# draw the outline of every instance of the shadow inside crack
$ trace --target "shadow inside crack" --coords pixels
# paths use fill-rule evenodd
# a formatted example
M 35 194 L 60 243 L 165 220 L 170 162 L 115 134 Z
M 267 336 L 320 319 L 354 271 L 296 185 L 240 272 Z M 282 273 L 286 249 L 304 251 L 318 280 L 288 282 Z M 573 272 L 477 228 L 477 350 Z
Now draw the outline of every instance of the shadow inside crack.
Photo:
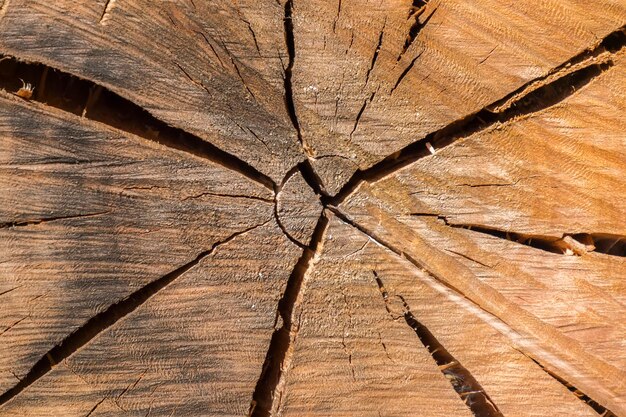
M 38 63 L 23 62 L 14 57 L 0 55 L 0 89 L 8 93 L 20 96 L 26 100 L 30 100 L 107 125 L 114 128 L 211 161 L 241 174 L 273 190 L 275 185 L 270 178 L 247 163 L 195 135 L 169 125 L 151 115 L 148 111 L 108 89 L 91 81 L 79 78 L 69 73 Z M 29 84 L 33 90 L 24 87 Z

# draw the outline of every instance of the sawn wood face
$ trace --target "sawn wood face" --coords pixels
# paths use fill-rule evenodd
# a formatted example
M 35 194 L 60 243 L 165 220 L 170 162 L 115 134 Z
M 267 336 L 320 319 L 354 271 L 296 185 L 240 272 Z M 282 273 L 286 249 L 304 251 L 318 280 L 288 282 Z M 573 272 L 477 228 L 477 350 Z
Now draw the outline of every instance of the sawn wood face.
M 372 2 L 363 0 L 304 1 L 104 0 L 90 1 L 3 0 L 0 9 L 0 416 L 336 416 L 340 417 L 469 416 L 487 417 L 626 416 L 626 182 L 626 1 L 576 1 L 523 2 L 437 0 Z

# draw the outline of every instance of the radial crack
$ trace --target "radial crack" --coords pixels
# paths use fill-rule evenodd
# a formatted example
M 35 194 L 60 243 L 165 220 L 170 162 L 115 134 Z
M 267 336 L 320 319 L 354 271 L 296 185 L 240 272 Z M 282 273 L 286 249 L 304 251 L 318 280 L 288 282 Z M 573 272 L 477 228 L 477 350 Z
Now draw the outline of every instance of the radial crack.
M 247 25 L 248 30 L 250 33 L 254 43 L 259 56 L 261 56 L 261 53 L 257 39 L 255 31 L 253 29 L 250 21 L 246 19 L 239 6 L 236 2 L 235 5 L 239 18 Z M 195 9 L 195 4 L 194 7 Z
M 202 32 L 198 31 L 194 31 L 195 33 L 200 35 L 204 40 L 206 44 L 207 44 L 222 67 L 223 68 L 227 68 L 224 63 L 221 59 L 220 56 L 216 50 L 212 43 L 209 39 L 209 37 Z
M 516 350 L 531 360 L 547 374 L 564 386 L 578 399 L 590 407 L 602 417 L 617 417 L 615 414 L 592 399 L 587 395 L 565 380 L 552 371 L 548 369 L 536 359 L 524 352 L 516 348 Z
M 554 361 L 562 363 L 562 359 L 554 352 L 575 351 L 574 355 L 588 366 L 605 367 L 602 378 L 618 378 L 620 372 L 617 368 L 609 366 L 573 343 L 571 339 L 567 337 L 550 337 L 549 341 L 540 335 L 546 335 L 551 327 L 515 304 L 510 302 L 499 293 L 477 279 L 468 279 L 465 273 L 472 274 L 467 270 L 453 267 L 454 275 L 451 279 L 444 278 L 441 269 L 444 259 L 433 259 L 435 255 L 440 258 L 441 254 L 424 242 L 420 243 L 415 242 L 411 244 L 421 246 L 421 250 L 426 251 L 427 260 L 418 260 L 400 248 L 385 240 L 379 235 L 356 222 L 336 207 L 328 207 L 340 220 L 360 231 L 371 239 L 395 254 L 403 258 L 427 274 L 426 281 L 437 290 L 453 296 L 461 303 L 471 310 L 484 321 L 510 339 L 519 346 Z M 611 393 L 605 390 L 599 389 L 607 403 L 613 404 Z M 589 383 L 583 375 L 577 383 L 591 387 L 597 387 L 596 383 Z M 508 312 L 507 319 L 513 320 L 513 325 L 499 316 L 503 309 Z M 580 371 L 568 365 L 571 375 L 580 375 Z M 530 341 L 527 333 L 532 337 Z M 546 350 L 548 343 L 550 348 Z
M 31 316 L 28 316 L 21 318 L 11 324 L 4 329 L 5 330 L 0 331 L 0 336 L 7 332 L 14 327 L 23 321 L 30 317 Z
M 266 203 L 272 203 L 275 201 L 270 199 L 261 197 L 245 195 L 232 194 L 228 194 L 208 192 L 201 192 L 203 193 L 188 196 L 184 197 L 181 201 L 185 201 L 190 200 L 201 198 L 205 196 L 212 196 L 228 198 L 234 198 L 249 199 L 259 201 Z
M 99 20 L 99 24 L 104 25 L 110 18 L 110 14 L 115 5 L 115 4 L 117 0 L 106 0 L 105 6 Z
M 350 138 L 351 140 L 353 135 L 356 130 L 357 130 L 361 117 L 365 110 L 368 104 L 371 103 L 375 96 L 376 91 L 371 93 L 370 97 L 369 97 L 364 100 L 363 104 L 358 113 L 355 119 L 355 122 L 352 130 L 350 133 Z
M 473 376 L 437 339 L 428 328 L 418 320 L 401 294 L 394 295 L 400 300 L 403 306 L 403 311 L 402 315 L 407 324 L 416 334 L 423 345 L 428 351 L 446 378 L 463 401 L 477 417 L 502 417 L 502 414 L 483 388 Z M 385 305 L 386 309 L 393 319 L 398 319 L 393 314 L 391 309 L 389 295 L 381 278 L 376 271 L 372 271 Z
M 105 397 L 100 400 L 93 406 L 85 417 L 90 417 L 96 410 L 107 398 L 108 397 Z
M 420 31 L 424 28 L 436 11 L 438 6 L 434 7 L 423 20 L 420 19 L 426 10 L 429 2 L 429 0 L 415 0 L 409 15 L 409 19 L 413 18 L 414 22 L 410 28 L 401 52 L 397 58 L 397 62 L 399 62 L 403 56 L 416 39 Z
M 239 236 L 268 223 L 268 221 L 234 233 L 222 240 L 213 244 L 209 249 L 198 254 L 196 258 L 161 277 L 149 283 L 91 318 L 41 357 L 21 381 L 0 396 L 0 406 L 6 403 L 51 371 L 54 366 L 68 358 L 75 352 L 90 342 L 100 334 L 137 309 L 154 296 L 214 252 L 218 247 L 231 241 Z
M 599 42 L 595 47 L 589 48 L 583 51 L 562 64 L 554 68 L 546 75 L 530 81 L 489 106 L 490 111 L 501 112 L 511 107 L 523 97 L 535 90 L 565 75 L 570 74 L 588 65 L 591 60 L 601 58 L 605 53 L 613 54 L 621 49 L 624 45 L 626 40 L 624 30 L 626 30 L 626 26 L 623 26 L 617 30 L 612 32 Z
M 274 186 L 273 180 L 246 162 L 195 135 L 169 125 L 153 116 L 147 110 L 104 87 L 66 72 L 39 63 L 25 62 L 7 55 L 0 55 L 0 66 L 13 67 L 16 74 L 29 74 L 22 78 L 43 79 L 43 74 L 48 74 L 48 84 L 55 90 L 50 93 L 40 84 L 36 94 L 31 99 L 43 105 L 85 117 L 108 126 L 192 155 L 205 159 L 234 171 L 272 190 Z M 19 78 L 10 79 L 2 78 L 0 82 L 0 90 L 13 94 L 19 87 Z M 65 92 L 62 98 L 54 92 L 63 87 Z M 193 81 L 189 74 L 185 73 L 187 77 Z M 98 95 L 94 96 L 96 90 Z
M 366 73 L 366 77 L 365 82 L 366 86 L 368 83 L 370 74 L 374 67 L 376 63 L 382 44 L 384 37 L 384 32 L 386 25 L 386 17 L 380 32 L 376 48 L 375 48 L 370 65 Z
M 233 65 L 238 76 L 247 92 L 252 96 L 252 98 L 256 100 L 256 97 L 252 91 L 248 86 L 240 71 L 239 67 L 236 62 L 233 58 L 234 57 L 230 56 L 231 62 Z
M 341 12 L 342 4 L 342 0 L 338 0 L 338 5 L 336 15 L 333 21 L 333 33 L 337 32 L 336 31 L 336 26 L 340 16 Z
M 51 217 L 47 218 L 42 218 L 29 220 L 15 221 L 10 222 L 0 223 L 0 229 L 27 226 L 56 221 L 63 220 L 83 218 L 95 217 L 111 213 L 113 211 L 103 211 L 103 212 L 83 214 L 72 215 Z
M 592 49 L 571 59 L 557 67 L 549 78 L 541 77 L 530 83 L 538 83 L 520 95 L 513 93 L 513 101 L 503 106 L 502 102 L 510 99 L 511 93 L 479 110 L 426 135 L 385 158 L 367 169 L 356 171 L 348 181 L 336 195 L 326 200 L 329 204 L 338 205 L 343 201 L 364 181 L 376 181 L 424 157 L 430 156 L 433 150 L 448 146 L 459 140 L 488 129 L 494 125 L 508 123 L 522 116 L 526 116 L 556 105 L 569 97 L 578 90 L 591 82 L 601 74 L 614 66 L 613 57 L 626 46 L 625 27 L 620 27 Z M 576 62 L 572 70 L 570 62 Z
M 22 286 L 16 286 L 18 287 L 14 287 L 4 291 L 0 292 L 0 296 L 4 295 L 13 291 L 21 287 Z
M 302 312 L 298 311 L 303 296 L 302 291 L 305 278 L 321 248 L 328 222 L 326 215 L 322 211 L 309 245 L 303 251 L 290 276 L 284 293 L 278 305 L 275 330 L 271 340 L 257 385 L 253 394 L 249 412 L 249 417 L 266 417 L 273 416 L 280 407 L 284 388 L 284 372 L 289 369 L 295 343 L 299 329 L 299 317 Z M 279 320 L 283 323 L 277 328 Z
M 305 140 L 303 136 L 295 106 L 292 78 L 296 55 L 294 31 L 293 20 L 293 0 L 286 0 L 284 7 L 284 31 L 285 41 L 288 53 L 288 61 L 287 65 L 284 69 L 285 106 L 293 126 L 296 131 L 299 142 L 307 158 L 305 162 L 308 166 L 306 170 L 315 178 L 315 183 L 314 190 L 324 190 L 324 185 L 320 178 L 315 172 L 313 167 L 310 163 L 310 158 L 314 157 L 313 152 Z
M 413 58 L 413 59 L 405 69 L 400 75 L 395 84 L 390 91 L 390 95 L 392 95 L 404 78 L 410 71 L 413 67 L 418 58 L 422 55 L 423 51 L 421 51 L 418 55 Z
M 296 165 L 305 181 L 313 190 L 318 196 L 327 196 L 321 179 L 316 172 L 313 167 L 310 161 L 308 159 Z
M 613 256 L 626 257 L 626 236 L 598 233 L 563 233 L 561 237 L 533 234 L 524 234 L 490 227 L 482 225 L 453 223 L 448 220 L 445 216 L 437 216 L 446 225 L 453 228 L 461 228 L 517 243 L 552 253 L 581 256 L 591 252 L 601 253 Z
M 284 7 L 284 34 L 288 55 L 288 62 L 286 68 L 284 68 L 284 79 L 285 101 L 286 108 L 292 124 L 296 131 L 300 143 L 307 156 L 312 156 L 311 152 L 303 137 L 300 126 L 295 107 L 292 80 L 292 75 L 294 63 L 296 55 L 293 22 L 293 0 L 286 0 Z

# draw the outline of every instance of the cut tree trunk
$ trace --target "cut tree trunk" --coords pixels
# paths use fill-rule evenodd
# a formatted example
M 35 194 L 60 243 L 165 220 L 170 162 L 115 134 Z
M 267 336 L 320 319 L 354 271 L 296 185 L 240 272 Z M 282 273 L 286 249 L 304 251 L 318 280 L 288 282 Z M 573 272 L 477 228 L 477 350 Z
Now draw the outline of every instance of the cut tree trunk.
M 361 0 L 179 0 L 0 0 L 0 416 L 334 416 L 345 417 L 476 416 L 481 417 L 626 416 L 626 0 L 553 0 L 538 2 L 431 0 L 372 2 Z

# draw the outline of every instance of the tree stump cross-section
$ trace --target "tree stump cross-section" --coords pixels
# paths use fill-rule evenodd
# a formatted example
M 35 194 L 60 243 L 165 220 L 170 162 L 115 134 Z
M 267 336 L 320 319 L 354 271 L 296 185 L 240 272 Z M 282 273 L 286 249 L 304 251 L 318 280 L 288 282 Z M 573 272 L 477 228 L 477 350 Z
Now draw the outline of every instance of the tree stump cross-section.
M 539 3 L 447 0 L 393 1 L 105 0 L 0 0 L 0 326 L 0 416 L 411 416 L 626 416 L 626 168 L 626 1 L 551 0 Z

